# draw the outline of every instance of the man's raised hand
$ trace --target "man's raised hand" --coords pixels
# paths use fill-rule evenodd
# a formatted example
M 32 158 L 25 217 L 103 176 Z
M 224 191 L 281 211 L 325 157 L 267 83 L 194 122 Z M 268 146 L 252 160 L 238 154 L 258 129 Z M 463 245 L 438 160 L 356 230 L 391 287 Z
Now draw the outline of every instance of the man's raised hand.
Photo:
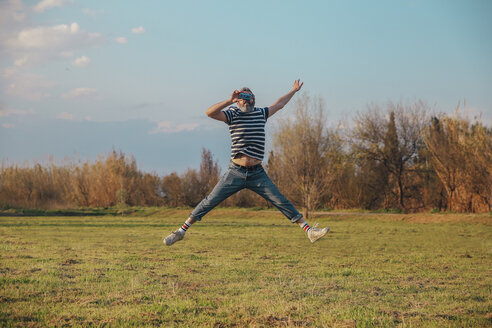
M 300 79 L 297 79 L 294 83 L 292 89 L 297 92 L 300 90 L 303 84 L 303 82 L 300 82 Z
M 240 99 L 239 97 L 240 91 L 236 90 L 232 93 L 232 94 L 229 100 L 230 102 L 235 103 Z

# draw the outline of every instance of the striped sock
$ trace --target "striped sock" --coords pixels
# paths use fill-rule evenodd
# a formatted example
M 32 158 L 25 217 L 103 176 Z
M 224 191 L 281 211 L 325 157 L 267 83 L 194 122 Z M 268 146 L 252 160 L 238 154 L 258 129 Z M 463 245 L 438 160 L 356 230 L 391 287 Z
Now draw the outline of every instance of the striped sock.
M 185 232 L 191 227 L 192 223 L 188 221 L 190 221 L 189 219 L 185 222 L 184 223 L 180 229 L 183 233 L 187 233 Z
M 311 230 L 312 229 L 306 221 L 301 227 L 306 233 L 310 231 L 308 230 Z

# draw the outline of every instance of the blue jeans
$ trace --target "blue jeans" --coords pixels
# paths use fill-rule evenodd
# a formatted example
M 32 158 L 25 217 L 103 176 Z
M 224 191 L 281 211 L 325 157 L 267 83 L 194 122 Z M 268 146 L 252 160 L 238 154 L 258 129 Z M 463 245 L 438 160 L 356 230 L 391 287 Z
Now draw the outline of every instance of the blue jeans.
M 190 218 L 200 221 L 204 216 L 221 202 L 238 191 L 247 188 L 258 194 L 273 204 L 278 209 L 293 223 L 302 218 L 302 214 L 297 211 L 291 202 L 282 195 L 274 183 L 270 179 L 261 164 L 251 167 L 243 167 L 232 162 L 226 172 L 221 178 L 210 194 L 199 203 L 191 213 Z

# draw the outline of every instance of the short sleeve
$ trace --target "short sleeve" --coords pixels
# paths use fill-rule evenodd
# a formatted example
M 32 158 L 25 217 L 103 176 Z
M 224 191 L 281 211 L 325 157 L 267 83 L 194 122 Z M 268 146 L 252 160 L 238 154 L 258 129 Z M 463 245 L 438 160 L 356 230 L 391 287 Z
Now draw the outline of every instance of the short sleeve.
M 225 122 L 229 125 L 231 124 L 233 116 L 233 111 L 231 107 L 228 108 L 221 111 L 225 114 L 227 122 Z
M 266 107 L 262 109 L 265 120 L 265 122 L 266 122 L 269 116 L 269 109 L 270 108 Z

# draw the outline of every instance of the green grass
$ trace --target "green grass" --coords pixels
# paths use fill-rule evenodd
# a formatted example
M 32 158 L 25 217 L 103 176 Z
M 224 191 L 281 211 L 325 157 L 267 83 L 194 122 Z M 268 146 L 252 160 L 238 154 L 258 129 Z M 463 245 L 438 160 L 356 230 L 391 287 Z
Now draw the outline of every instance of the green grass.
M 288 326 L 333 327 L 417 326 L 446 327 L 484 327 L 492 325 L 492 240 L 490 215 L 387 214 L 383 215 L 358 215 L 352 212 L 342 216 L 321 215 L 309 221 L 331 226 L 333 233 L 312 245 L 300 228 L 291 224 L 278 212 L 225 209 L 215 210 L 189 230 L 185 239 L 172 247 L 162 245 L 162 238 L 181 224 L 190 212 L 184 209 L 154 209 L 152 213 L 122 217 L 110 216 L 64 217 L 0 217 L 0 325 L 5 326 L 109 326 L 252 327 Z

